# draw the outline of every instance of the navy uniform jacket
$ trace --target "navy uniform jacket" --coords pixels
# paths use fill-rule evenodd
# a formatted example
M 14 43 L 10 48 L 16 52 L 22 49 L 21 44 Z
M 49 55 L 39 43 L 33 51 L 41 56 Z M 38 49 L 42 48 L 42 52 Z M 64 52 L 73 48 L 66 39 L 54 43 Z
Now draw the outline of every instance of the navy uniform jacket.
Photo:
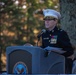
M 48 46 L 61 48 L 65 51 L 67 52 L 63 54 L 61 55 L 64 55 L 66 57 L 67 57 L 73 54 L 74 50 L 73 52 L 74 48 L 73 50 L 71 43 L 70 44 L 70 40 L 67 34 L 64 30 L 59 29 L 56 27 L 51 31 L 46 30 L 46 33 L 43 33 L 42 36 L 42 46 L 40 47 L 44 48 Z

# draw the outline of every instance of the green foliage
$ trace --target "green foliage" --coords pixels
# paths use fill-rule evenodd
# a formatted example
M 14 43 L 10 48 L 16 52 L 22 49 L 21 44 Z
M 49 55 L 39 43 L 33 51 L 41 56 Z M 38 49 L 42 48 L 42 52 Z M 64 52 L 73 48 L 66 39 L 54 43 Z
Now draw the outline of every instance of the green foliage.
M 27 42 L 29 42 L 35 45 L 37 43 L 33 41 L 35 40 L 33 39 L 37 39 L 35 35 L 36 35 L 38 34 L 34 34 L 34 29 L 39 30 L 40 30 L 45 27 L 43 25 L 42 26 L 43 22 L 44 21 L 40 20 L 40 17 L 43 17 L 39 15 L 41 14 L 36 14 L 36 15 L 37 17 L 34 16 L 35 14 L 33 14 L 36 10 L 41 9 L 41 10 L 45 8 L 51 8 L 55 9 L 54 6 L 57 5 L 58 1 L 59 0 L 23 0 L 21 1 L 19 0 L 19 4 L 15 4 L 15 1 L 11 0 L 10 1 L 8 0 L 2 0 L 1 2 L 5 4 L 3 5 L 1 5 L 1 9 L 3 10 L 0 10 L 1 22 L 1 27 L 0 25 L 1 29 L 1 34 L 0 36 L 1 40 L 2 44 L 1 42 L 2 50 L 6 51 L 5 50 L 5 48 L 9 45 L 22 45 L 26 43 Z M 24 8 L 23 10 L 22 5 L 26 5 L 27 7 L 25 10 Z M 26 40 L 23 40 L 24 37 L 26 37 Z M 25 27 L 27 28 L 24 28 Z M 7 39 L 8 38 L 10 39 Z
M 43 21 L 42 19 L 39 19 L 43 17 L 43 15 L 41 14 L 35 14 L 33 13 L 37 10 L 41 10 L 45 8 L 48 8 L 59 9 L 54 7 L 57 6 L 58 2 L 58 0 L 18 0 L 19 2 L 17 5 L 15 2 L 16 0 L 0 0 L 1 3 L 4 3 L 0 5 L 0 15 L 1 23 L 0 28 L 1 28 L 0 32 L 0 36 L 1 42 L 0 44 L 2 52 L 5 52 L 7 46 L 19 45 L 23 45 L 28 42 L 34 45 L 36 45 L 37 35 L 40 31 L 40 30 L 44 28 Z M 25 5 L 28 6 L 24 9 L 22 8 L 24 4 Z

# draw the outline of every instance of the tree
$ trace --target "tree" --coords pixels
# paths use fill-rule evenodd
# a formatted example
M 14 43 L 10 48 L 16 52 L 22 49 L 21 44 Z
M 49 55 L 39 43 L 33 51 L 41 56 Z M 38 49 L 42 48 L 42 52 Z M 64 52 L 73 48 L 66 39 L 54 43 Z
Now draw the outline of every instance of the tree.
M 59 0 L 60 4 L 60 9 L 62 17 L 61 20 L 61 27 L 65 30 L 66 30 L 70 38 L 72 44 L 75 49 L 76 49 L 76 0 Z
M 43 24 L 42 19 L 43 16 L 40 14 L 36 14 L 35 16 L 34 12 L 37 10 L 41 10 L 45 8 L 50 8 L 58 10 L 59 5 L 58 4 L 58 0 L 0 0 L 0 21 L 1 19 L 0 23 L 1 21 L 0 29 L 1 27 L 0 31 L 1 29 L 0 34 L 0 38 L 1 44 L 0 42 L 1 50 L 2 50 L 0 54 L 0 58 L 1 57 L 1 53 L 4 54 L 6 50 L 7 45 L 8 46 L 19 45 L 23 45 L 27 42 L 29 42 L 34 45 L 36 45 L 37 39 L 37 37 L 36 37 L 38 33 L 44 26 L 41 24 Z M 4 65 L 4 63 L 0 63 L 0 65 Z M 3 66 L 2 67 L 3 69 Z
M 0 29 L 1 27 L 0 32 L 0 48 L 1 46 L 0 51 L 0 56 L 6 52 L 6 47 L 9 46 L 14 45 L 18 45 L 24 42 L 25 41 L 21 40 L 23 36 L 22 35 L 21 33 L 25 34 L 24 33 L 24 29 L 23 28 L 25 25 L 25 12 L 23 12 L 23 10 L 19 4 L 19 6 L 15 4 L 16 3 L 12 0 L 2 0 L 0 3 Z M 1 67 L 3 67 L 4 66 L 5 68 L 4 63 L 1 63 L 3 61 L 0 61 L 0 71 L 2 70 Z M 1 56 L 0 58 L 1 60 Z

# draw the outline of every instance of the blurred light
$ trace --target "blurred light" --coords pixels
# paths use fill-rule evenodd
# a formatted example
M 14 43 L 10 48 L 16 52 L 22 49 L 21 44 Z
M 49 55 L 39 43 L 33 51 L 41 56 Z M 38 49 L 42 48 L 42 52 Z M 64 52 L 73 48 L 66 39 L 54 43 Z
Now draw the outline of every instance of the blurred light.
M 1 2 L 0 1 L 0 5 L 5 5 L 5 3 Z
M 19 0 L 15 1 L 15 4 L 19 4 L 19 1 L 17 1 Z
M 58 6 L 54 6 L 54 8 L 58 8 Z
M 1 31 L 0 35 L 2 36 L 3 34 Z
M 28 39 L 25 37 L 23 37 L 23 40 L 26 41 Z
M 40 3 L 44 3 L 44 0 L 39 0 Z
M 24 6 L 21 8 L 26 9 L 26 5 L 22 5 Z
M 1 59 L 4 64 L 6 64 L 6 57 L 3 53 Z
M 23 29 L 27 30 L 25 29 L 27 29 L 27 24 L 26 27 L 25 25 Z
M 36 29 L 34 29 L 33 33 L 34 32 L 36 35 L 39 31 Z
M 3 8 L 1 9 L 0 10 L 1 11 L 3 11 L 5 9 Z
M 14 1 L 16 0 L 11 0 Z

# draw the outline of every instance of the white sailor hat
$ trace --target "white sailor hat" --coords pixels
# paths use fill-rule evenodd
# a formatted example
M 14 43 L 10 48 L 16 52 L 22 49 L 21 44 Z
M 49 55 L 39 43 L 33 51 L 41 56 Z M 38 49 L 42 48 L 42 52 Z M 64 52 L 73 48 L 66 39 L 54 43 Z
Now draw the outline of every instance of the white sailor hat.
M 44 18 L 45 17 L 50 16 L 51 17 L 55 17 L 53 18 L 60 19 L 61 18 L 61 14 L 55 10 L 51 9 L 43 9 Z

